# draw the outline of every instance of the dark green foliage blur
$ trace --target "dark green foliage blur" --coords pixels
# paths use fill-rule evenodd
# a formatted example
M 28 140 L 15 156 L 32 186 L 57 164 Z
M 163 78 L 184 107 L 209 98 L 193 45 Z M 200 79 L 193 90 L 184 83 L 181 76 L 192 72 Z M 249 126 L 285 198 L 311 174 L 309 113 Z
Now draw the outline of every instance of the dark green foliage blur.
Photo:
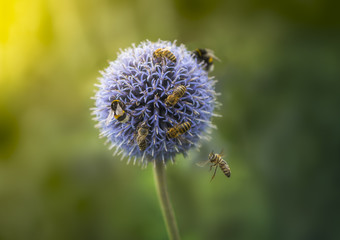
M 94 84 L 109 60 L 114 60 L 119 49 L 144 40 L 176 40 L 191 49 L 199 47 L 213 49 L 222 62 L 216 62 L 213 74 L 218 80 L 219 101 L 224 105 L 215 111 L 224 117 L 212 119 L 219 128 L 213 132 L 211 142 L 204 142 L 200 152 L 192 151 L 186 159 L 179 156 L 176 164 L 167 167 L 169 189 L 183 240 L 224 239 L 240 240 L 257 239 L 265 240 L 298 239 L 340 239 L 339 217 L 340 149 L 340 24 L 337 7 L 328 1 L 317 0 L 305 1 L 288 0 L 284 1 L 254 0 L 239 1 L 147 0 L 142 1 L 76 0 L 3 0 L 0 7 L 0 240 L 146 239 L 150 240 L 168 239 L 156 196 L 151 165 L 144 170 L 113 157 L 94 127 L 89 108 L 93 106 Z M 211 184 L 209 167 L 199 168 L 194 163 L 206 159 L 211 150 L 218 152 L 223 148 L 232 173 L 229 180 L 219 170 Z

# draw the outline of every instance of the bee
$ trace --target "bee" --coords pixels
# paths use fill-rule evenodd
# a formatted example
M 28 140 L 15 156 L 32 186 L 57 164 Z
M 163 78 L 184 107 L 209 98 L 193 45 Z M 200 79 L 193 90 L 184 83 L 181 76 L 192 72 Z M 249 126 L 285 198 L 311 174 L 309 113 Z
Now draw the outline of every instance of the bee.
M 209 157 L 207 161 L 197 163 L 198 166 L 202 167 L 208 163 L 210 162 L 213 165 L 210 165 L 210 169 L 211 171 L 212 167 L 215 167 L 214 173 L 211 179 L 211 181 L 213 180 L 216 174 L 217 168 L 220 167 L 224 174 L 229 178 L 231 175 L 230 167 L 229 166 L 227 162 L 222 158 L 223 156 L 223 149 L 220 154 L 216 154 L 212 152 L 209 155 Z
M 147 146 L 147 142 L 146 138 L 149 133 L 149 129 L 145 122 L 144 122 L 140 124 L 139 125 L 137 132 L 137 136 L 136 139 L 138 147 L 139 147 L 140 151 L 144 151 L 145 150 Z
M 166 106 L 171 107 L 169 106 L 174 106 L 185 93 L 187 89 L 186 86 L 180 85 L 174 89 L 172 94 L 168 95 L 168 96 L 165 101 Z
M 176 138 L 181 135 L 188 131 L 191 127 L 191 123 L 188 121 L 186 122 L 185 122 L 169 129 L 166 134 L 169 139 L 172 138 Z
M 165 48 L 159 48 L 155 50 L 153 54 L 153 57 L 156 59 L 162 58 L 166 58 L 170 60 L 171 62 L 176 63 L 177 61 L 176 56 L 169 50 Z
M 212 71 L 214 67 L 213 62 L 214 59 L 219 60 L 214 54 L 212 50 L 208 49 L 204 49 L 198 48 L 193 51 L 192 52 L 194 56 L 199 62 L 203 62 L 205 65 L 205 70 L 208 71 Z
M 113 100 L 111 103 L 110 107 L 110 111 L 109 116 L 108 116 L 106 121 L 106 125 L 109 125 L 113 117 L 119 121 L 119 122 L 123 123 L 127 122 L 130 118 L 130 117 L 126 111 L 125 112 L 126 107 L 124 103 L 122 101 L 118 100 Z

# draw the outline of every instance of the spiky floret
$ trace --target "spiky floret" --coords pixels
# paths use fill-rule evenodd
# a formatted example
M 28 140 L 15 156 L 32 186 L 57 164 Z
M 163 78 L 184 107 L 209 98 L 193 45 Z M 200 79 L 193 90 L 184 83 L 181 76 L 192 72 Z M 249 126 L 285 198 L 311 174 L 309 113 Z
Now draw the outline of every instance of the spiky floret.
M 216 81 L 209 77 L 203 66 L 194 58 L 184 45 L 176 46 L 176 42 L 162 41 L 154 42 L 147 41 L 121 51 L 115 61 L 109 63 L 109 67 L 101 72 L 102 76 L 99 80 L 98 89 L 95 95 L 95 106 L 92 110 L 99 129 L 101 137 L 106 137 L 111 149 L 116 146 L 115 154 L 121 153 L 125 156 L 129 156 L 128 163 L 134 156 L 134 164 L 138 158 L 143 165 L 150 161 L 161 161 L 165 163 L 169 160 L 173 161 L 175 155 L 181 152 L 184 156 L 191 147 L 199 147 L 199 140 L 203 139 L 211 126 L 211 119 L 216 102 L 216 95 L 214 87 Z M 126 107 L 125 111 L 129 114 L 129 119 L 125 124 L 114 119 L 107 124 L 107 119 L 110 113 L 110 105 L 113 100 L 119 100 L 124 103 Z M 140 150 L 136 142 L 136 136 L 140 122 L 145 122 L 150 131 L 146 139 L 148 145 L 144 151 Z M 169 129 L 185 122 L 191 122 L 191 129 L 177 138 L 168 138 L 166 134 Z M 175 88 L 181 85 L 186 86 L 186 92 L 174 106 L 166 106 L 165 101 Z M 153 56 L 154 51 L 160 48 L 165 48 L 171 51 L 177 59 L 175 63 L 166 58 L 157 60 Z

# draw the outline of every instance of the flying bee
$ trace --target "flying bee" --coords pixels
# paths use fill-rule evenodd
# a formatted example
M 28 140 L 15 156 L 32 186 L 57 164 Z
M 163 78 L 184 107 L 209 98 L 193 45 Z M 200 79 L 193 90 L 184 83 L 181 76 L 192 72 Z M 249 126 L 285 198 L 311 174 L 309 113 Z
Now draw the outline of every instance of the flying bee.
M 177 61 L 176 56 L 169 50 L 165 48 L 159 48 L 155 50 L 153 54 L 153 57 L 156 59 L 162 58 L 166 58 L 170 60 L 171 62 L 176 63 Z
M 208 71 L 212 71 L 214 67 L 213 62 L 214 59 L 219 60 L 214 54 L 212 50 L 208 49 L 204 49 L 198 48 L 193 51 L 192 52 L 194 56 L 199 62 L 203 62 L 205 65 L 205 70 Z
M 220 154 L 216 154 L 212 152 L 209 155 L 209 157 L 207 161 L 197 163 L 195 164 L 201 167 L 202 167 L 208 163 L 210 162 L 213 165 L 210 165 L 210 169 L 211 171 L 212 167 L 215 167 L 214 173 L 211 179 L 211 181 L 212 181 L 216 174 L 217 168 L 220 167 L 224 174 L 229 178 L 231 175 L 230 167 L 229 166 L 227 162 L 222 158 L 223 156 L 223 149 Z
M 174 106 L 185 93 L 187 89 L 186 86 L 180 85 L 174 89 L 172 94 L 168 95 L 168 96 L 165 101 L 166 106 L 171 107 L 169 106 Z
M 186 122 L 185 122 L 169 129 L 166 134 L 169 139 L 172 138 L 176 138 L 188 131 L 191 127 L 191 123 L 188 121 Z
M 145 122 L 144 122 L 140 124 L 139 125 L 137 132 L 137 136 L 136 139 L 138 147 L 139 147 L 140 151 L 144 151 L 145 150 L 147 146 L 147 142 L 146 138 L 149 133 L 149 129 Z
M 126 108 L 125 104 L 122 101 L 118 100 L 113 100 L 111 103 L 110 107 L 110 111 L 109 115 L 106 120 L 106 125 L 110 125 L 109 124 L 113 118 L 113 117 L 119 121 L 119 122 L 124 123 L 128 121 L 130 117 L 125 110 Z

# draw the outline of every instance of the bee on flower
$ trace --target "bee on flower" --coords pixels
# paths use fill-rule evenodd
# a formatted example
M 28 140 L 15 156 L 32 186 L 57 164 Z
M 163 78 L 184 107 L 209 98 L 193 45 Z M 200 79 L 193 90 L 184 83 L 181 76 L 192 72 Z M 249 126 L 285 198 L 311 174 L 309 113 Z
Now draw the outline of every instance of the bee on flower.
M 127 157 L 129 163 L 133 158 L 133 163 L 137 162 L 144 165 L 151 161 L 172 162 L 177 154 L 185 155 L 189 149 L 200 146 L 200 141 L 206 138 L 210 128 L 214 126 L 211 121 L 216 103 L 215 81 L 212 77 L 208 77 L 208 71 L 184 45 L 176 45 L 176 42 L 160 41 L 154 42 L 146 41 L 121 51 L 115 61 L 109 62 L 109 66 L 101 72 L 102 76 L 99 81 L 95 95 L 95 107 L 91 109 L 100 132 L 100 136 L 106 138 L 110 149 L 115 148 L 115 154 L 121 154 L 122 158 Z M 155 58 L 162 58 L 162 64 L 155 60 Z M 138 139 L 137 144 L 130 144 L 135 141 L 136 134 Z M 186 139 L 179 142 L 179 136 Z

